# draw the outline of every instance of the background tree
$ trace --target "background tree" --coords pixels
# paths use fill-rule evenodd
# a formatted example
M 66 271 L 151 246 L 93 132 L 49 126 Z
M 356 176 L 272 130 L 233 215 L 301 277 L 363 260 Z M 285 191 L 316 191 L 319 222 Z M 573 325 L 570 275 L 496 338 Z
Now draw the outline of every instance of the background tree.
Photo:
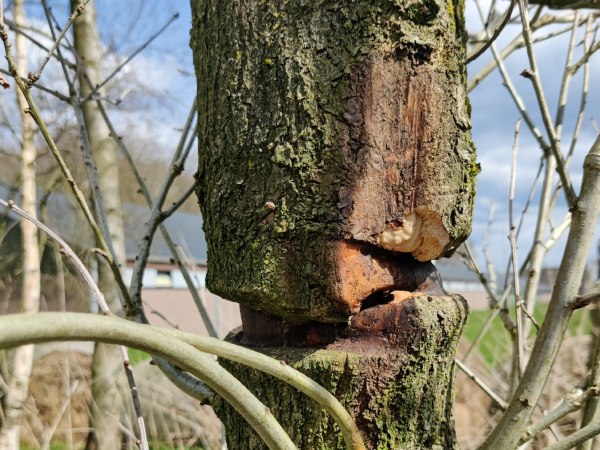
M 101 96 L 104 91 L 96 88 L 104 79 L 102 72 L 102 53 L 97 25 L 95 0 L 91 0 L 85 5 L 86 11 L 73 25 L 74 47 L 80 65 L 79 76 L 79 91 L 77 95 L 82 102 L 81 109 L 83 113 L 82 140 L 88 139 L 91 153 L 96 170 L 97 182 L 99 190 L 95 197 L 96 215 L 100 224 L 104 221 L 105 234 L 116 260 L 121 264 L 126 261 L 123 219 L 123 209 L 120 196 L 120 180 L 116 144 L 104 119 L 93 97 Z M 120 423 L 114 419 L 122 417 L 124 412 L 121 396 L 125 389 L 125 381 L 122 371 L 122 356 L 118 347 L 96 343 L 92 365 L 93 389 L 92 423 L 93 431 L 88 448 L 107 449 L 119 448 L 121 440 Z M 98 283 L 112 312 L 122 316 L 122 311 L 118 288 L 108 265 L 101 259 L 98 265 Z M 71 10 L 75 11 L 80 5 L 79 0 L 71 0 Z
M 0 450 L 16 450 L 20 448 L 20 423 L 22 412 L 28 391 L 33 359 L 34 345 L 28 345 L 16 349 L 10 353 L 10 374 L 8 390 L 2 398 L 4 415 L 0 435 Z M 24 210 L 33 217 L 37 217 L 37 203 L 35 163 L 37 154 L 34 139 L 36 127 L 27 111 L 28 107 L 22 93 L 17 92 L 17 98 L 21 128 L 21 175 L 20 184 L 21 202 Z M 40 291 L 40 257 L 37 228 L 33 223 L 21 223 L 22 284 L 19 312 L 32 313 L 39 311 Z M 17 35 L 15 42 L 17 61 L 17 70 L 19 74 L 28 74 L 28 55 L 25 36 Z M 26 25 L 24 0 L 14 0 L 14 22 L 20 26 Z

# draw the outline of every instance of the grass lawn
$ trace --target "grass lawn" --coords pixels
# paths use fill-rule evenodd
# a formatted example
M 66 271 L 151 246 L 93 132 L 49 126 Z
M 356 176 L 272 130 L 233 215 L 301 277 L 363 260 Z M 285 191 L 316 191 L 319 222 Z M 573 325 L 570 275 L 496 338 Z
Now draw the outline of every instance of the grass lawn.
M 479 343 L 478 350 L 486 362 L 493 366 L 503 363 L 511 352 L 511 342 L 509 334 L 505 329 L 500 318 L 496 316 L 489 325 L 488 330 Z M 490 310 L 479 310 L 477 311 L 471 311 L 463 335 L 469 342 L 473 342 L 479 334 L 486 320 L 490 314 Z M 574 312 L 569 325 L 569 331 L 568 335 L 572 336 L 584 334 L 589 334 L 591 328 L 589 311 L 584 308 Z M 547 304 L 540 304 L 536 306 L 534 316 L 537 322 L 541 325 L 548 306 Z M 514 308 L 511 308 L 510 313 L 514 320 Z M 536 332 L 532 329 L 532 335 Z
M 128 348 L 128 354 L 130 362 L 133 366 L 145 360 L 150 359 L 150 355 L 147 353 L 140 350 L 135 349 L 131 348 Z

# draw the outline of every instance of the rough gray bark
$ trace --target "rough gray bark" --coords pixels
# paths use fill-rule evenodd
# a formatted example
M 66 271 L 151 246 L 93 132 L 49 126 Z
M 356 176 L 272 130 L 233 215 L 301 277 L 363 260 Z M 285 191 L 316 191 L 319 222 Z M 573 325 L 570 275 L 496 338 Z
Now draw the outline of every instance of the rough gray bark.
M 382 0 L 289 2 L 193 0 L 193 44 L 198 83 L 200 153 L 198 191 L 208 243 L 208 287 L 224 297 L 291 320 L 345 321 L 371 292 L 404 284 L 389 257 L 401 251 L 424 262 L 452 252 L 470 231 L 476 166 L 469 131 L 469 107 L 465 92 L 463 5 L 458 1 L 425 0 L 400 2 Z
M 368 0 L 344 1 L 192 0 L 192 45 L 198 82 L 199 148 L 198 193 L 208 245 L 208 289 L 241 305 L 243 329 L 230 339 L 260 348 L 317 380 L 344 402 L 360 427 L 369 448 L 454 448 L 455 444 L 451 406 L 454 351 L 467 312 L 461 299 L 445 295 L 436 271 L 428 261 L 452 253 L 470 232 L 475 175 L 478 171 L 469 131 L 469 106 L 465 91 L 463 2 L 456 0 Z M 234 364 L 223 364 L 265 401 L 301 449 L 343 449 L 339 433 L 328 418 L 309 399 L 264 376 Z M 215 405 L 226 426 L 229 446 L 236 449 L 261 448 L 258 439 L 226 404 Z
M 123 376 L 121 353 L 117 346 L 98 343 L 95 347 L 92 364 L 92 395 L 94 400 L 92 410 L 93 439 L 89 443 L 92 448 L 110 450 L 121 447 L 121 431 L 115 418 L 121 418 L 124 412 L 122 397 L 126 380 Z M 117 162 L 116 145 L 96 103 L 94 100 L 85 102 L 82 106 L 85 124 L 92 154 L 97 168 L 98 183 L 103 197 L 107 224 L 111 234 L 110 238 L 118 261 L 125 262 L 125 248 L 122 209 L 119 191 L 119 167 Z M 75 48 L 86 71 L 80 71 L 79 81 L 81 98 L 87 96 L 91 91 L 90 85 L 95 86 L 103 81 L 101 42 L 97 27 L 95 1 L 91 0 L 85 7 L 85 12 L 75 22 L 73 26 Z M 101 261 L 98 268 L 98 283 L 112 312 L 121 315 L 122 311 L 119 295 L 111 270 Z M 79 4 L 79 0 L 71 0 L 71 6 L 74 10 Z
M 33 360 L 34 345 L 27 345 L 16 349 L 10 353 L 10 370 L 9 389 L 2 398 L 4 418 L 0 431 L 0 450 L 16 450 L 20 448 L 20 422 L 22 409 L 27 396 Z M 41 291 L 40 256 L 38 245 L 38 232 L 35 224 L 23 219 L 20 223 L 22 258 L 23 262 L 20 312 L 27 313 L 38 312 Z M 25 112 L 28 106 L 22 94 L 17 90 L 17 100 L 21 124 L 21 178 L 20 182 L 21 208 L 34 217 L 37 217 L 35 165 L 37 155 L 34 140 L 36 128 L 31 116 Z M 22 77 L 28 74 L 28 56 L 26 38 L 17 32 L 15 39 L 17 70 Z M 14 16 L 15 24 L 20 27 L 25 27 L 25 9 L 23 0 L 14 0 Z
M 458 296 L 418 296 L 400 304 L 387 304 L 365 310 L 354 317 L 352 325 L 339 334 L 346 336 L 320 348 L 310 347 L 305 340 L 302 347 L 276 347 L 254 348 L 293 367 L 307 375 L 333 393 L 351 413 L 362 433 L 368 449 L 450 449 L 456 447 L 452 409 L 454 368 L 453 361 L 456 347 L 466 316 L 466 302 Z M 221 361 L 222 365 L 229 370 L 241 381 L 267 406 L 288 432 L 293 441 L 300 449 L 323 450 L 346 449 L 341 433 L 331 418 L 313 402 L 297 390 L 260 372 L 226 361 Z M 229 447 L 238 450 L 255 450 L 267 448 L 239 415 L 222 399 L 212 405 L 224 423 Z M 244 333 L 240 330 L 227 338 L 236 343 L 244 343 Z

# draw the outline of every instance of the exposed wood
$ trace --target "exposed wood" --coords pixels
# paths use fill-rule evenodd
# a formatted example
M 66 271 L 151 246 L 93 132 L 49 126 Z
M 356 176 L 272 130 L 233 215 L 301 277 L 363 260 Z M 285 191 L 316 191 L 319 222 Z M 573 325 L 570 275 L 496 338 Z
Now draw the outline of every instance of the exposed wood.
M 192 38 L 198 83 L 200 153 L 198 191 L 208 243 L 208 287 L 224 297 L 290 320 L 342 322 L 360 310 L 361 295 L 346 293 L 343 280 L 348 271 L 381 273 L 382 258 L 393 267 L 401 251 L 423 262 L 451 253 L 470 231 L 475 176 L 478 170 L 469 133 L 469 105 L 465 94 L 464 49 L 464 27 L 461 2 L 427 0 L 396 3 L 371 0 L 291 2 L 194 0 Z M 346 259 L 346 252 L 355 247 L 363 256 L 355 270 Z

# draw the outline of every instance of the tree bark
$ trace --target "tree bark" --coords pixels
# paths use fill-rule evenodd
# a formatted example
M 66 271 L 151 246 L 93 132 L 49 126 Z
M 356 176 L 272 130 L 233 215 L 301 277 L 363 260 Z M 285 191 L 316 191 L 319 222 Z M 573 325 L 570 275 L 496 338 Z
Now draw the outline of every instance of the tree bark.
M 453 362 L 457 343 L 466 317 L 466 303 L 460 296 L 434 296 L 418 295 L 399 304 L 387 304 L 368 309 L 354 316 L 349 326 L 330 332 L 336 337 L 328 344 L 289 340 L 286 346 L 253 348 L 294 367 L 320 384 L 334 394 L 350 412 L 362 433 L 368 449 L 450 449 L 456 447 L 452 410 L 454 366 Z M 248 367 L 221 360 L 222 365 L 250 389 L 268 407 L 300 449 L 321 450 L 346 449 L 341 433 L 331 418 L 308 397 L 286 384 Z M 268 448 L 227 403 L 220 399 L 213 406 L 224 424 L 229 448 L 253 450 Z M 239 330 L 229 335 L 228 340 L 242 345 L 247 342 L 244 331 Z M 314 336 L 319 326 L 313 323 L 309 336 Z
M 33 360 L 34 345 L 26 345 L 18 348 L 11 352 L 9 390 L 2 399 L 4 416 L 0 432 L 0 450 L 16 450 L 20 448 L 20 423 L 22 408 L 27 396 Z M 20 311 L 24 313 L 38 312 L 41 291 L 40 254 L 38 246 L 38 234 L 36 226 L 27 220 L 20 221 L 23 268 L 22 277 L 22 289 Z M 33 217 L 37 217 L 35 168 L 36 152 L 34 139 L 36 127 L 31 117 L 26 112 L 28 106 L 21 92 L 17 89 L 17 100 L 21 122 L 21 208 Z M 28 57 L 26 37 L 16 32 L 15 41 L 17 70 L 21 76 L 28 76 Z M 15 24 L 20 27 L 25 27 L 25 9 L 23 0 L 14 0 L 14 16 Z
M 94 401 L 91 418 L 93 433 L 88 443 L 88 448 L 112 450 L 121 446 L 121 431 L 117 420 L 123 416 L 124 408 L 122 395 L 125 390 L 125 379 L 123 375 L 122 360 L 119 348 L 113 345 L 96 343 L 92 363 L 92 394 Z M 119 170 L 115 143 L 95 101 L 91 100 L 82 104 L 85 124 L 92 154 L 97 170 L 98 182 L 102 195 L 108 228 L 117 261 L 125 262 L 125 247 L 121 200 L 119 193 Z M 88 95 L 96 85 L 103 81 L 101 41 L 97 27 L 95 1 L 91 0 L 85 7 L 85 11 L 75 22 L 73 26 L 75 47 L 85 71 L 79 71 L 80 94 L 82 98 Z M 102 260 L 98 268 L 98 283 L 112 312 L 122 316 L 122 310 L 118 290 L 111 271 Z M 80 4 L 79 0 L 70 0 L 73 11 Z
M 348 407 L 364 435 L 368 448 L 453 448 L 452 387 L 454 350 L 467 313 L 462 298 L 447 295 L 430 260 L 451 254 L 470 232 L 475 175 L 479 172 L 470 135 L 469 106 L 465 91 L 465 33 L 462 2 L 458 0 L 372 0 L 340 1 L 192 0 L 192 45 L 198 82 L 199 142 L 198 192 L 208 246 L 208 288 L 226 298 L 241 303 L 243 329 L 229 339 L 259 348 L 304 372 L 325 386 Z M 341 436 L 328 417 L 304 396 L 258 373 L 226 362 L 222 363 L 269 405 L 299 448 L 342 449 Z M 258 439 L 226 404 L 214 405 L 225 425 L 230 448 L 261 448 Z
M 394 262 L 397 252 L 409 253 L 422 262 L 450 254 L 470 232 L 475 173 L 479 172 L 469 131 L 469 106 L 465 91 L 463 6 L 458 0 L 405 2 L 363 0 L 351 3 L 336 1 L 291 2 L 193 0 L 193 44 L 198 82 L 199 126 L 199 154 L 198 191 L 208 245 L 208 288 L 221 296 L 290 320 L 340 322 L 359 311 L 362 303 L 372 292 L 393 288 L 407 289 L 406 281 Z

